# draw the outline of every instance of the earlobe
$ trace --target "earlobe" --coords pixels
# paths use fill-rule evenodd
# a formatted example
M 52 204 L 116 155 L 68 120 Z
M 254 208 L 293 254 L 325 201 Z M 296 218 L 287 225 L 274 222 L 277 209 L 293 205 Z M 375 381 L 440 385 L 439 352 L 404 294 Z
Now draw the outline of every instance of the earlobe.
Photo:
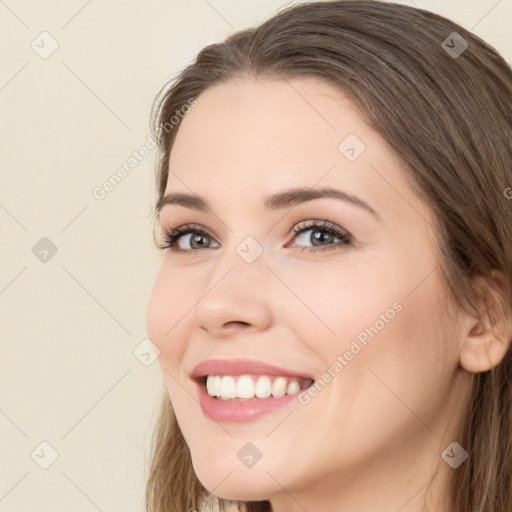
M 475 278 L 474 285 L 480 299 L 481 313 L 479 317 L 466 313 L 462 324 L 464 328 L 460 357 L 460 366 L 469 372 L 476 373 L 488 371 L 500 363 L 510 348 L 512 333 L 512 314 L 510 305 L 507 301 L 510 297 L 503 274 L 493 269 L 488 279 L 481 276 Z
M 510 348 L 509 342 L 506 338 L 501 339 L 495 334 L 490 326 L 481 331 L 477 334 L 468 334 L 461 351 L 460 358 L 460 365 L 467 371 L 473 373 L 478 373 L 487 371 L 498 365 L 504 357 Z

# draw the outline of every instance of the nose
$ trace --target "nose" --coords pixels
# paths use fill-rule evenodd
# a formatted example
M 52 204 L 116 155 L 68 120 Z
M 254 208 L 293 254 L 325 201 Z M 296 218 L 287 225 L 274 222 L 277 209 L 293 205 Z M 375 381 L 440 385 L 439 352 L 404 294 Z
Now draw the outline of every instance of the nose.
M 241 332 L 255 332 L 267 329 L 272 325 L 272 314 L 270 304 L 270 289 L 268 281 L 272 277 L 272 273 L 262 264 L 240 262 L 234 264 L 220 275 L 216 272 L 209 281 L 202 297 L 196 304 L 192 313 L 194 323 L 196 327 L 208 333 L 210 337 L 217 338 L 229 337 Z

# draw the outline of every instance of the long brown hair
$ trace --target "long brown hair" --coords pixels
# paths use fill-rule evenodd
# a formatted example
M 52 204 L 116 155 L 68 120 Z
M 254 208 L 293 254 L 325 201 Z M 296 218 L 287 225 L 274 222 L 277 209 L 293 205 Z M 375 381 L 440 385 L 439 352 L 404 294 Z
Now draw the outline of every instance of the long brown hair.
M 285 8 L 259 26 L 234 33 L 223 42 L 206 46 L 192 63 L 161 89 L 155 100 L 151 116 L 152 132 L 160 150 L 156 176 L 158 200 L 165 192 L 170 154 L 180 121 L 201 92 L 215 84 L 246 76 L 284 79 L 301 76 L 326 80 L 351 97 L 366 122 L 388 142 L 407 165 L 411 184 L 430 203 L 438 224 L 436 234 L 441 268 L 449 297 L 460 308 L 489 316 L 492 322 L 509 321 L 512 283 L 512 105 L 512 72 L 505 60 L 490 45 L 452 21 L 425 10 L 372 0 L 346 0 L 300 4 Z M 501 362 L 489 371 L 472 374 L 472 394 L 457 440 L 471 455 L 453 472 L 447 495 L 453 510 L 468 512 L 511 512 L 512 506 L 512 360 L 510 349 Z M 191 508 L 199 510 L 208 493 L 194 474 L 190 454 L 172 410 L 168 394 L 164 391 L 161 413 L 154 435 L 146 493 L 147 512 L 183 512 Z M 499 289 L 501 317 L 489 309 L 472 285 L 472 276 L 490 277 L 491 268 L 503 273 L 505 285 Z M 261 512 L 271 510 L 269 501 L 238 503 L 241 509 Z M 221 510 L 227 502 L 219 500 Z

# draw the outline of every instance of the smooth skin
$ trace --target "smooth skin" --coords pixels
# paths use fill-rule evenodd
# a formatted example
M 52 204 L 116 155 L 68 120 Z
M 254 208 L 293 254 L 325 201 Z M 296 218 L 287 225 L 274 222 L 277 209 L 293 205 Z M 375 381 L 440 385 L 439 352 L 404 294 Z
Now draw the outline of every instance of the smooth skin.
M 209 203 L 211 211 L 202 212 L 179 205 L 164 205 L 159 216 L 163 233 L 192 222 L 210 232 L 210 238 L 184 234 L 176 243 L 182 252 L 165 249 L 148 306 L 148 333 L 161 352 L 159 360 L 176 415 L 191 454 L 194 468 L 203 486 L 221 498 L 245 500 L 270 500 L 274 512 L 362 512 L 421 512 L 428 480 L 439 470 L 427 502 L 436 511 L 446 510 L 440 498 L 452 469 L 440 456 L 454 439 L 452 433 L 469 397 L 470 372 L 486 371 L 501 360 L 507 348 L 482 320 L 465 313 L 451 316 L 434 243 L 435 220 L 428 204 L 409 184 L 405 165 L 385 140 L 367 125 L 343 91 L 315 78 L 269 79 L 246 77 L 211 87 L 198 96 L 198 104 L 182 121 L 172 150 L 167 191 L 199 195 Z M 373 325 L 396 302 L 403 307 L 307 405 L 299 402 L 249 423 L 216 423 L 202 413 L 190 374 L 196 364 L 210 358 L 249 358 L 312 374 L 319 379 L 363 330 Z M 267 210 L 264 205 L 265 197 L 295 187 L 339 189 L 362 199 L 378 214 L 336 198 L 321 198 L 279 210 Z M 326 221 L 350 233 L 352 241 L 347 245 L 321 227 L 293 235 L 296 224 Z M 351 162 L 338 146 L 351 133 L 366 145 L 360 156 Z M 248 236 L 256 240 L 264 252 L 249 264 L 235 250 Z M 236 454 L 248 441 L 257 446 L 263 457 L 250 469 L 240 462 Z M 512 328 L 508 325 L 499 333 L 502 340 Z

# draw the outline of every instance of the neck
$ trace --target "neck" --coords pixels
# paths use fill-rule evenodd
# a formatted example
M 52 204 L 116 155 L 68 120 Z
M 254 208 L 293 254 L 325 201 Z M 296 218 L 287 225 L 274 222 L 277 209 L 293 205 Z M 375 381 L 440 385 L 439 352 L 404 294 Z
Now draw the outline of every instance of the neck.
M 272 512 L 362 512 L 423 512 L 429 510 L 440 512 L 453 512 L 449 507 L 447 494 L 452 470 L 440 456 L 444 448 L 430 446 L 421 453 L 408 452 L 398 460 L 395 452 L 393 460 L 384 458 L 379 461 L 368 461 L 359 472 L 350 471 L 325 476 L 320 480 L 304 489 L 283 489 L 283 492 L 270 498 Z

